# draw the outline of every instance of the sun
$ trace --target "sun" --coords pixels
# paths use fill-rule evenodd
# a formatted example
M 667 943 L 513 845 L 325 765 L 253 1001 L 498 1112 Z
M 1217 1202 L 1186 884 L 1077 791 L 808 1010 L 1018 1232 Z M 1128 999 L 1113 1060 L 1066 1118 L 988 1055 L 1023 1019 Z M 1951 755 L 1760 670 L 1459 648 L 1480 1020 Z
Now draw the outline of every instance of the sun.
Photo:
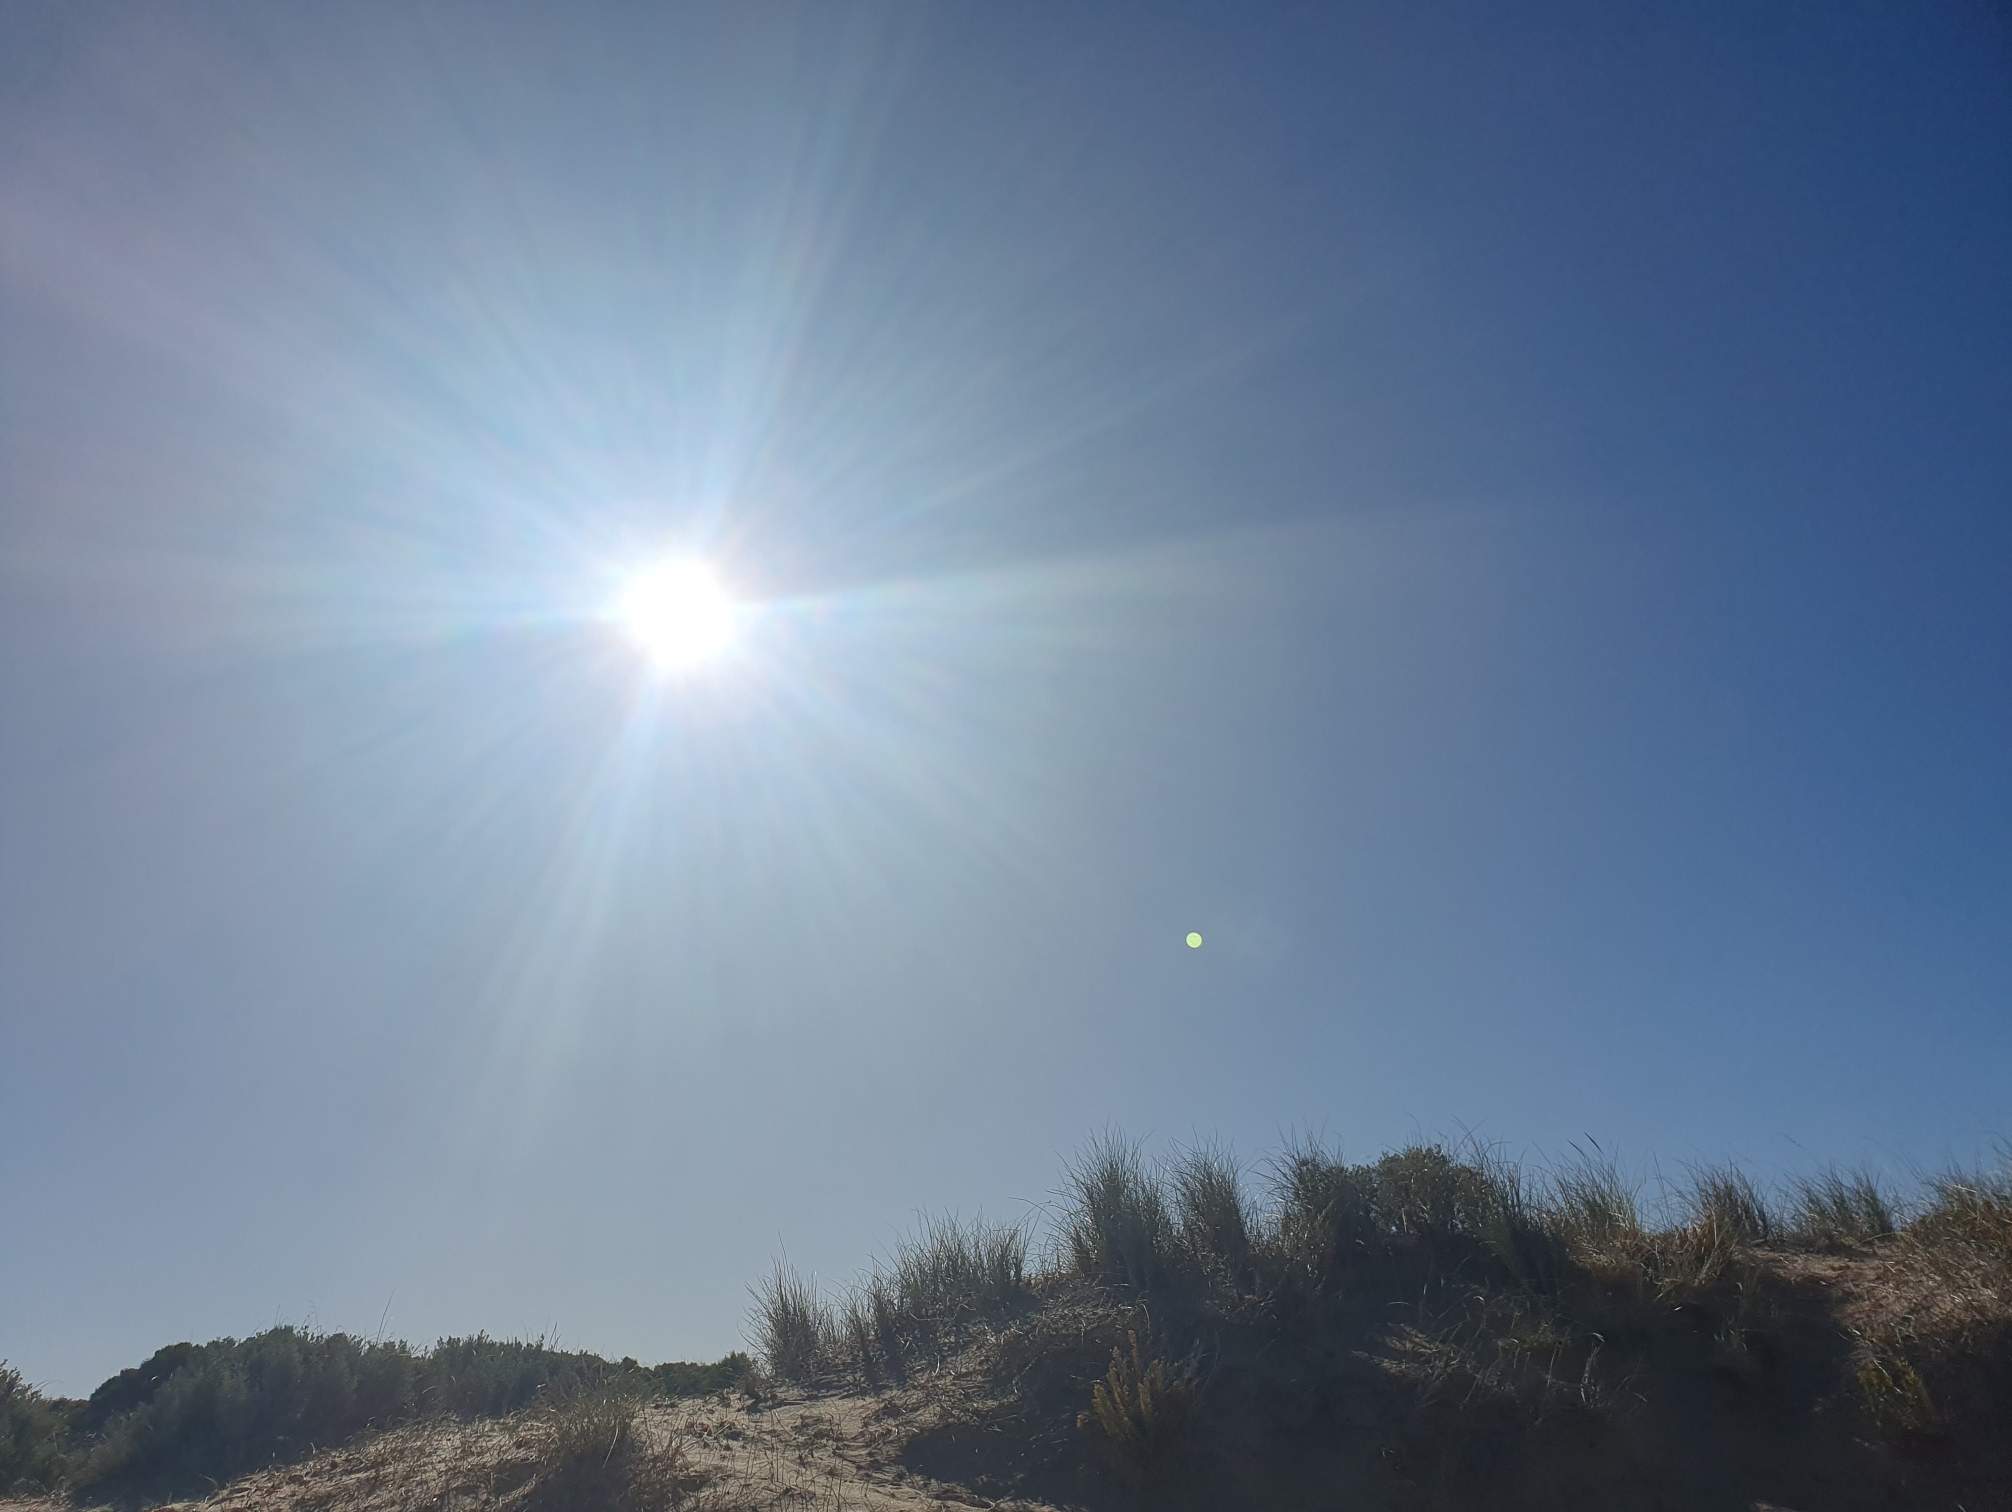
M 733 645 L 738 629 L 739 605 L 710 564 L 700 559 L 680 557 L 658 561 L 634 573 L 624 583 L 613 615 L 659 668 L 669 672 L 690 673 L 719 660 Z

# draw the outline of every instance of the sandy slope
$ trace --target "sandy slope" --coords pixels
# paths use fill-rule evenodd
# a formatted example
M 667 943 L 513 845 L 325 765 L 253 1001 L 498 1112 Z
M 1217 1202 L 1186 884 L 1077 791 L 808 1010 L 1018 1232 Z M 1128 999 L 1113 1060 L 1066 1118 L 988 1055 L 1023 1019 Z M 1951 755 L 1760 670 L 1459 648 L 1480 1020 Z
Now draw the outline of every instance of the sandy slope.
M 973 1500 L 970 1492 L 919 1477 L 899 1464 L 898 1447 L 922 1406 L 911 1395 L 786 1401 L 760 1410 L 721 1400 L 653 1407 L 645 1413 L 649 1429 L 660 1438 L 678 1435 L 703 1483 L 692 1499 L 693 1512 L 748 1512 L 776 1507 L 801 1512 L 874 1512 L 878 1509 L 996 1508 L 1048 1512 L 1039 1502 Z M 163 1506 L 269 1512 L 464 1512 L 509 1507 L 521 1498 L 534 1445 L 526 1422 L 419 1424 L 232 1482 L 207 1499 Z M 76 1512 L 70 1504 L 39 1500 L 0 1500 L 0 1512 Z

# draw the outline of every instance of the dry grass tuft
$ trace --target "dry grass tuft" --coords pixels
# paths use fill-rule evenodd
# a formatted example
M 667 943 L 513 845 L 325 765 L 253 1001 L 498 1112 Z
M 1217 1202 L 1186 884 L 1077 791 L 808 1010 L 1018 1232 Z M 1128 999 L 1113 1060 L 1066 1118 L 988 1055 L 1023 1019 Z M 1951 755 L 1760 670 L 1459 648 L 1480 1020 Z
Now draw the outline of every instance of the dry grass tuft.
M 1954 1282 L 2003 1286 L 2012 1280 L 2012 1157 L 2002 1170 L 1947 1173 L 1930 1179 L 1928 1203 L 1903 1230 L 1907 1248 L 1919 1263 L 1933 1268 Z
M 1813 1176 L 1798 1178 L 1791 1183 L 1788 1234 L 1794 1242 L 1814 1249 L 1835 1251 L 1869 1244 L 1891 1237 L 1897 1227 L 1893 1208 L 1875 1177 L 1866 1171 L 1841 1171 L 1833 1166 Z
M 683 1506 L 696 1485 L 681 1436 L 655 1434 L 643 1420 L 638 1400 L 615 1390 L 591 1390 L 569 1394 L 545 1406 L 537 1415 L 535 1469 L 528 1506 L 562 1512 L 665 1512 Z
M 1744 1172 L 1733 1166 L 1700 1167 L 1693 1172 L 1687 1204 L 1691 1226 L 1712 1232 L 1716 1241 L 1733 1246 L 1758 1246 L 1774 1239 L 1776 1228 L 1772 1212 L 1763 1194 Z
M 1575 1146 L 1575 1158 L 1551 1173 L 1552 1224 L 1573 1255 L 1590 1268 L 1599 1269 L 1615 1263 L 1631 1264 L 1644 1235 L 1638 1188 L 1624 1178 L 1617 1164 L 1594 1144 L 1590 1153 Z
M 918 1233 L 900 1243 L 891 1266 L 877 1267 L 854 1286 L 837 1318 L 838 1346 L 834 1352 L 855 1368 L 870 1390 L 904 1381 L 917 1351 L 932 1348 L 938 1357 L 972 1325 L 1005 1321 L 1033 1304 L 1027 1269 L 1028 1240 L 1025 1225 L 962 1221 L 952 1216 L 925 1216 Z M 772 1279 L 765 1291 L 774 1299 L 777 1285 Z M 765 1314 L 777 1311 L 771 1300 L 760 1310 Z M 793 1298 L 783 1310 L 802 1309 Z
M 1953 1171 L 1930 1179 L 1925 1204 L 1877 1253 L 1880 1283 L 1873 1289 L 1859 1336 L 1857 1380 L 1861 1405 L 1875 1430 L 1890 1436 L 1942 1434 L 1966 1440 L 1979 1436 L 2000 1445 L 2012 1473 L 2012 1441 L 2004 1433 L 2004 1402 L 2012 1396 L 2012 1159 L 1998 1171 Z
M 751 1323 L 763 1361 L 770 1373 L 780 1380 L 802 1383 L 815 1380 L 829 1370 L 839 1354 L 839 1327 L 829 1304 L 821 1297 L 814 1282 L 806 1279 L 783 1259 L 778 1257 L 769 1276 L 749 1288 L 754 1301 Z

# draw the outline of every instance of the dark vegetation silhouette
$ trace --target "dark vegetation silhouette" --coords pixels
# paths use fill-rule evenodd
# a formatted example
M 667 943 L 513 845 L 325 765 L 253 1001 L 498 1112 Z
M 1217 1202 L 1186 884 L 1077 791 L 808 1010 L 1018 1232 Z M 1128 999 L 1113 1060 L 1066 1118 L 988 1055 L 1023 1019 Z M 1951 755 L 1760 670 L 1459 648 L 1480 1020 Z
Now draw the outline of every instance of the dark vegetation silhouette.
M 834 1299 L 781 1263 L 756 1290 L 754 1337 L 768 1369 L 815 1391 L 925 1382 L 945 1405 L 905 1451 L 910 1467 L 990 1496 L 1033 1495 L 1068 1506 L 1698 1508 L 2012 1506 L 2012 1168 L 1935 1177 L 1905 1206 L 1867 1173 L 1828 1170 L 1768 1193 L 1735 1166 L 1697 1167 L 1676 1181 L 1634 1182 L 1595 1145 L 1558 1164 L 1527 1168 L 1477 1144 L 1420 1143 L 1356 1164 L 1316 1140 L 1297 1141 L 1251 1173 L 1218 1145 L 1181 1150 L 1162 1163 L 1113 1132 L 1066 1166 L 1037 1262 L 1027 1227 L 935 1222 Z
M 589 1416 L 597 1403 L 722 1392 L 736 1385 L 750 1364 L 739 1352 L 709 1364 L 674 1362 L 652 1367 L 551 1347 L 544 1341 L 451 1337 L 422 1352 L 402 1343 L 281 1326 L 247 1338 L 173 1344 L 107 1380 L 84 1402 L 49 1402 L 0 1367 L 0 1490 L 57 1489 L 112 1499 L 197 1490 L 250 1470 L 425 1417 L 490 1418 L 565 1401 Z
M 471 1484 L 455 1505 L 647 1509 L 756 1507 L 706 1490 L 677 1427 L 650 1402 L 715 1393 L 714 1415 L 873 1393 L 879 1473 L 947 1483 L 984 1500 L 1026 1497 L 1069 1508 L 1840 1508 L 2012 1506 L 2012 1168 L 1933 1176 L 1902 1197 L 1865 1172 L 1827 1170 L 1769 1191 L 1730 1165 L 1641 1182 L 1592 1145 L 1558 1164 L 1523 1165 L 1475 1144 L 1417 1143 L 1364 1162 L 1304 1139 L 1251 1168 L 1215 1144 L 1177 1150 L 1162 1162 L 1113 1132 L 1066 1165 L 1054 1203 L 1022 1224 L 933 1217 L 848 1287 L 824 1288 L 780 1260 L 754 1287 L 749 1327 L 759 1357 L 647 1367 L 529 1341 L 445 1339 L 430 1349 L 293 1328 L 162 1349 L 77 1402 L 47 1399 L 0 1366 L 0 1486 L 147 1505 L 355 1439 L 404 1454 L 399 1425 L 503 1420 L 515 1469 Z

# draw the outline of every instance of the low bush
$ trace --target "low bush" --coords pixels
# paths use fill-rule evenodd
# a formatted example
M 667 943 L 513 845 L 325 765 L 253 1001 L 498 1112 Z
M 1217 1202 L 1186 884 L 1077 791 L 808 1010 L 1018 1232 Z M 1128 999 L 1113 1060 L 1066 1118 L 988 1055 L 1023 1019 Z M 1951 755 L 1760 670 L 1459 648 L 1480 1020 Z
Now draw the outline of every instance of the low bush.
M 1478 1150 L 1464 1159 L 1437 1144 L 1410 1145 L 1369 1164 L 1350 1165 L 1317 1144 L 1291 1146 L 1272 1166 L 1273 1217 L 1268 1246 L 1283 1279 L 1320 1293 L 1337 1291 L 1350 1268 L 1376 1262 L 1443 1279 L 1495 1270 L 1522 1284 L 1542 1289 L 1554 1286 L 1566 1257 L 1541 1195 L 1526 1184 L 1520 1169 Z
M 221 1479 L 267 1462 L 343 1441 L 368 1426 L 387 1426 L 411 1416 L 414 1400 L 414 1359 L 408 1347 L 280 1326 L 244 1340 L 218 1339 L 156 1386 L 141 1404 L 111 1418 L 83 1463 L 80 1478 L 84 1484 L 131 1483 L 182 1485 Z
M 65 1422 L 60 1408 L 26 1383 L 18 1372 L 0 1360 L 0 1494 L 19 1489 L 34 1490 L 50 1489 L 62 1476 Z
M 122 1370 L 99 1386 L 88 1399 L 79 1424 L 85 1431 L 97 1432 L 111 1417 L 147 1403 L 170 1376 L 201 1359 L 203 1347 L 186 1341 L 162 1347 L 138 1366 Z
M 1286 1282 L 1317 1293 L 1332 1290 L 1348 1267 L 1364 1257 L 1379 1237 L 1373 1184 L 1365 1168 L 1350 1166 L 1316 1142 L 1305 1142 L 1290 1146 L 1270 1164 L 1270 1188 L 1274 1211 L 1270 1248 Z
M 1496 1222 L 1502 1198 L 1495 1175 L 1480 1163 L 1459 1160 L 1438 1144 L 1416 1144 L 1385 1155 L 1367 1169 L 1372 1207 L 1378 1229 L 1385 1234 L 1441 1241 L 1482 1236 Z
M 749 1362 L 739 1353 L 709 1365 L 674 1363 L 647 1370 L 631 1361 L 615 1364 L 590 1353 L 556 1349 L 543 1340 L 504 1340 L 482 1335 L 442 1339 L 430 1351 L 416 1352 L 404 1343 L 280 1327 L 249 1337 L 170 1347 L 106 1382 L 79 1413 L 72 1479 L 79 1487 L 179 1489 L 214 1481 L 344 1441 L 367 1429 L 385 1428 L 423 1416 L 495 1417 L 554 1399 L 584 1400 L 597 1391 L 635 1395 L 723 1390 L 737 1383 Z
M 509 1340 L 480 1335 L 445 1338 L 414 1362 L 414 1393 L 419 1410 L 468 1418 L 499 1416 L 527 1407 L 544 1391 L 555 1390 L 573 1391 L 606 1382 L 618 1368 L 593 1353 L 558 1350 L 543 1339 Z
M 734 1351 L 717 1361 L 705 1363 L 693 1362 L 666 1362 L 655 1367 L 649 1372 L 662 1394 L 675 1398 L 716 1394 L 737 1389 L 751 1366 L 751 1359 L 744 1352 Z

